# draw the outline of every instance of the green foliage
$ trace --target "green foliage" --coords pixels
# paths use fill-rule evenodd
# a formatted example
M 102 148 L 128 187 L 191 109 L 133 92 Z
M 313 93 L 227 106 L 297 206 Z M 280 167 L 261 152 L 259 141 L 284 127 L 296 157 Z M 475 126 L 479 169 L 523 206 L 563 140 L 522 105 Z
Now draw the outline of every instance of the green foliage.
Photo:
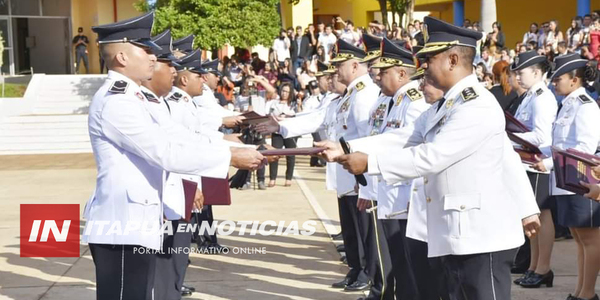
M 216 49 L 228 44 L 235 47 L 246 48 L 258 45 L 270 45 L 278 33 L 280 26 L 280 17 L 276 8 L 280 0 L 158 0 L 153 7 L 143 3 L 136 4 L 136 8 L 143 11 L 147 11 L 151 9 L 156 9 L 156 15 L 153 35 L 170 28 L 175 39 L 191 34 L 195 34 L 195 46 L 204 49 Z
M 27 88 L 27 84 L 21 84 L 5 83 L 4 86 L 4 95 L 1 94 L 2 92 L 2 85 L 0 84 L 0 97 L 16 97 L 18 98 L 23 97 Z

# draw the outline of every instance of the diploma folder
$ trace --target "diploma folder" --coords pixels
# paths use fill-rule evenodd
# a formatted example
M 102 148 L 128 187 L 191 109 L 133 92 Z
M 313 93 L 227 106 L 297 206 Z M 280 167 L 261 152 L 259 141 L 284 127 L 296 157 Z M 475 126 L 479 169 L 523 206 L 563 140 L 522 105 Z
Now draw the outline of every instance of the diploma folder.
M 522 123 L 509 113 L 505 111 L 506 127 L 506 131 L 514 133 L 521 133 L 530 132 L 530 130 Z
M 193 181 L 182 179 L 183 188 L 184 190 L 185 206 L 185 210 L 183 218 L 187 223 L 191 222 L 192 211 L 194 206 L 194 200 L 196 193 L 197 187 L 197 183 Z
M 546 158 L 546 156 L 542 154 L 541 150 L 539 148 L 511 132 L 506 132 L 510 140 L 518 145 L 514 150 L 518 153 L 521 158 L 521 161 L 526 164 L 532 165 L 538 163 L 537 155 L 541 159 Z
M 315 155 L 327 149 L 323 147 L 306 147 L 302 148 L 292 148 L 278 149 L 258 150 L 264 156 L 280 156 L 303 155 Z
M 552 147 L 555 174 L 557 183 L 557 187 L 581 195 L 589 192 L 589 189 L 581 185 L 580 182 L 584 182 L 594 184 L 600 183 L 600 178 L 594 174 L 592 169 L 600 164 L 593 159 L 600 160 L 600 157 L 590 154 L 584 153 L 574 149 L 567 149 L 566 151 L 555 147 Z
M 264 116 L 257 113 L 253 111 L 249 111 L 242 114 L 240 115 L 246 118 L 242 121 L 243 126 L 244 125 L 254 125 L 269 121 L 269 116 Z
M 204 197 L 204 205 L 231 205 L 231 199 L 229 183 L 228 179 L 222 179 L 207 177 L 201 177 L 202 188 L 202 192 Z

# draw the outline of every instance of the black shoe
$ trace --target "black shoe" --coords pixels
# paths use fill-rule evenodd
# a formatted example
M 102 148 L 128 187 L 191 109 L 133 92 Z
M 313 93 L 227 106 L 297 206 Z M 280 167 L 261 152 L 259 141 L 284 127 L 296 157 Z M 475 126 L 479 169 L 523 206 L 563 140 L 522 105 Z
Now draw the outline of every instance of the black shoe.
M 183 284 L 182 287 L 183 288 L 190 290 L 191 292 L 195 292 L 196 291 L 194 287 L 186 286 L 188 285 Z
M 570 294 L 569 294 L 567 298 L 564 300 L 576 300 L 577 298 L 573 296 Z
M 524 274 L 520 277 L 514 280 L 513 283 L 518 285 L 522 282 L 528 279 L 530 276 L 534 274 L 534 271 L 530 270 L 526 270 Z
M 345 291 L 352 292 L 369 290 L 370 286 L 368 283 L 356 281 L 351 284 L 345 287 L 344 290 Z
M 341 232 L 337 234 L 330 235 L 332 239 L 340 238 L 342 237 L 342 233 Z
M 192 291 L 186 287 L 182 285 L 181 292 L 182 297 L 187 297 L 192 295 L 193 293 L 193 291 Z
M 343 239 L 342 235 L 341 234 L 339 235 L 332 236 L 332 239 L 335 241 L 342 241 Z
M 342 289 L 347 287 L 350 283 L 350 279 L 346 277 L 342 281 L 338 282 L 332 284 L 331 287 L 336 288 Z
M 548 288 L 553 286 L 553 282 L 554 276 L 553 272 L 551 270 L 545 274 L 539 274 L 535 273 L 531 275 L 528 279 L 521 282 L 520 285 L 525 288 L 539 288 L 540 286 L 545 284 Z
M 345 246 L 342 244 L 336 246 L 336 250 L 339 252 L 345 252 Z

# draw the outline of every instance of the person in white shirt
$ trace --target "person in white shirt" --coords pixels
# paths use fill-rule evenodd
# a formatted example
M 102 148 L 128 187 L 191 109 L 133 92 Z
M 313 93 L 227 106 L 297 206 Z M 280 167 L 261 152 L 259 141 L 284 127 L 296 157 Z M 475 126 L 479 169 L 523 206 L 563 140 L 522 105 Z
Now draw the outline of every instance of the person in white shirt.
M 266 110 L 267 114 L 280 118 L 291 117 L 295 116 L 296 112 L 292 107 L 294 100 L 294 90 L 292 86 L 289 82 L 284 82 L 279 88 L 279 98 L 266 103 Z M 292 148 L 296 148 L 296 138 L 293 137 L 289 138 L 284 138 L 279 134 L 273 133 L 271 137 L 273 147 L 280 149 L 284 147 L 287 149 Z M 291 180 L 292 180 L 295 163 L 295 156 L 286 156 L 286 166 L 287 164 L 285 187 L 291 186 Z M 269 174 L 270 180 L 268 186 L 273 187 L 275 186 L 278 172 L 278 161 L 269 164 Z
M 335 22 L 341 23 L 345 26 L 343 30 L 336 30 L 336 33 L 339 37 L 341 39 L 352 45 L 356 46 L 360 46 L 360 37 L 359 33 L 355 30 L 354 25 L 352 21 L 348 20 L 345 23 L 341 17 L 337 17 Z
M 332 52 L 333 48 L 336 43 L 337 39 L 335 35 L 332 32 L 332 27 L 328 24 L 325 29 L 325 33 L 319 35 L 317 47 L 322 46 L 324 47 L 325 54 L 325 58 L 324 63 L 328 63 L 331 57 Z
M 290 41 L 285 30 L 281 28 L 279 37 L 276 38 L 273 43 L 272 49 L 273 49 L 276 56 L 277 61 L 282 65 L 285 60 L 285 59 L 290 58 Z

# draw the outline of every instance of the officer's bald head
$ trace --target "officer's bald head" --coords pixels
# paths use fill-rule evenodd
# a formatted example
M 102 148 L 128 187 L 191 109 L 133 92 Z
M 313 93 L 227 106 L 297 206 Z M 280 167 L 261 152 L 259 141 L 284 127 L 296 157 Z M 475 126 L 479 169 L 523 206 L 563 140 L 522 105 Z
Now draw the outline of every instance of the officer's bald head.
M 156 56 L 151 53 L 149 49 L 143 48 L 130 43 L 108 43 L 100 45 L 100 53 L 108 69 L 111 70 L 116 71 L 126 76 L 135 81 L 139 84 L 143 81 L 151 79 L 154 71 L 154 65 L 156 61 Z

